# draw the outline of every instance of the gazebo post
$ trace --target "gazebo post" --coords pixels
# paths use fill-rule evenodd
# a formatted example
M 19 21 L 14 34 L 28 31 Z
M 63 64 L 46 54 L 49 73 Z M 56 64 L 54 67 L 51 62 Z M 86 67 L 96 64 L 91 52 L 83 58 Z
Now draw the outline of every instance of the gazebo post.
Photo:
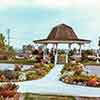
M 45 59 L 47 54 L 46 50 L 47 48 L 47 44 L 44 44 L 44 50 L 43 59 Z
M 79 53 L 81 57 L 81 48 L 82 44 L 79 44 Z
M 58 44 L 54 44 L 56 45 L 55 52 L 55 60 L 54 64 L 56 65 L 57 64 L 58 52 Z
M 68 54 L 66 50 L 66 63 L 68 63 Z
M 66 50 L 66 63 L 68 63 L 68 54 L 71 49 L 71 43 L 69 43 L 68 46 L 68 53 Z
M 53 47 L 53 55 L 55 55 L 55 45 L 54 43 L 52 49 Z
M 69 43 L 68 46 L 69 52 L 71 49 L 71 45 L 73 44 Z

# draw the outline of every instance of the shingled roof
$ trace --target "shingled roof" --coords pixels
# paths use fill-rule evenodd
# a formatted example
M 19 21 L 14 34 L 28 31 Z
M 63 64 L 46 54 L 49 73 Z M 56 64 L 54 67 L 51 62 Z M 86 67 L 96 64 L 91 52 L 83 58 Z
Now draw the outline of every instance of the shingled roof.
M 80 43 L 89 43 L 92 41 L 84 39 L 79 39 L 76 34 L 72 28 L 72 27 L 69 26 L 65 24 L 60 24 L 56 26 L 51 30 L 51 31 L 46 39 L 39 40 L 35 40 L 34 42 L 39 43 L 66 43 L 67 41 L 67 43 L 71 42 Z
M 64 40 L 78 39 L 77 35 L 75 33 L 72 28 L 64 24 L 59 24 L 61 25 L 58 25 L 51 30 L 50 34 L 49 34 L 47 39 L 50 40 L 63 40 L 66 41 Z

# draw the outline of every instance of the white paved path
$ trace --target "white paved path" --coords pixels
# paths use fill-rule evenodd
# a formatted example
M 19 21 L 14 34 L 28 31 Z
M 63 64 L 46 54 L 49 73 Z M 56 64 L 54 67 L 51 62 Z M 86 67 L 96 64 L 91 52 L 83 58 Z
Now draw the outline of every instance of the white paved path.
M 80 96 L 95 97 L 100 97 L 100 88 L 86 87 L 83 86 L 69 85 L 59 81 L 60 70 L 61 71 L 63 67 L 63 65 L 56 65 L 49 73 L 48 75 L 47 75 L 43 78 L 39 80 L 35 80 L 31 81 L 21 82 L 17 83 L 20 87 L 18 91 L 19 92 L 25 93 L 26 92 L 38 93 L 43 94 L 59 95 L 65 95 Z

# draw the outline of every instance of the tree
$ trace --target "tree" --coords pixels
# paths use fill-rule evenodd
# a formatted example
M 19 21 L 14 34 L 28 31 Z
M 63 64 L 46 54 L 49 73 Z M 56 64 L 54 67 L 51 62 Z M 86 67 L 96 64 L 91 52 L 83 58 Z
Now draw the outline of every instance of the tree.
M 14 56 L 15 56 L 15 52 L 12 46 L 9 46 L 6 44 L 5 37 L 2 32 L 1 34 L 0 32 L 0 54 L 8 56 L 6 57 L 8 58 Z
M 32 45 L 28 44 L 30 45 L 23 45 L 23 52 L 28 51 L 26 50 L 31 51 L 32 51 Z
M 27 45 L 27 50 L 32 51 L 32 45 L 28 44 L 30 45 Z
M 0 35 L 0 51 L 4 51 L 6 49 L 5 44 L 5 38 L 1 32 Z
M 24 54 L 26 50 L 26 45 L 23 45 L 23 49 L 22 47 Z
M 15 51 L 12 46 L 8 46 L 7 48 L 8 50 L 8 54 L 9 58 L 14 59 L 15 57 L 15 53 L 16 55 Z

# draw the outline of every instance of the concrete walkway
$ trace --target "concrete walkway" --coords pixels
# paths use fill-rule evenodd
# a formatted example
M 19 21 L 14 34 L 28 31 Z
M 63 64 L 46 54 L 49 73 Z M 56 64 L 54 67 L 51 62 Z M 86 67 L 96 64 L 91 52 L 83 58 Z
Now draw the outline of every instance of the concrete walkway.
M 28 92 L 35 93 L 43 94 L 56 95 L 65 95 L 80 96 L 95 97 L 100 97 L 100 88 L 87 87 L 83 86 L 69 85 L 59 81 L 60 73 L 61 69 L 62 71 L 63 65 L 57 65 L 49 72 L 50 73 L 43 78 L 38 80 L 37 80 L 22 82 L 15 83 L 18 84 L 20 87 L 18 91 L 19 92 L 24 93 Z

